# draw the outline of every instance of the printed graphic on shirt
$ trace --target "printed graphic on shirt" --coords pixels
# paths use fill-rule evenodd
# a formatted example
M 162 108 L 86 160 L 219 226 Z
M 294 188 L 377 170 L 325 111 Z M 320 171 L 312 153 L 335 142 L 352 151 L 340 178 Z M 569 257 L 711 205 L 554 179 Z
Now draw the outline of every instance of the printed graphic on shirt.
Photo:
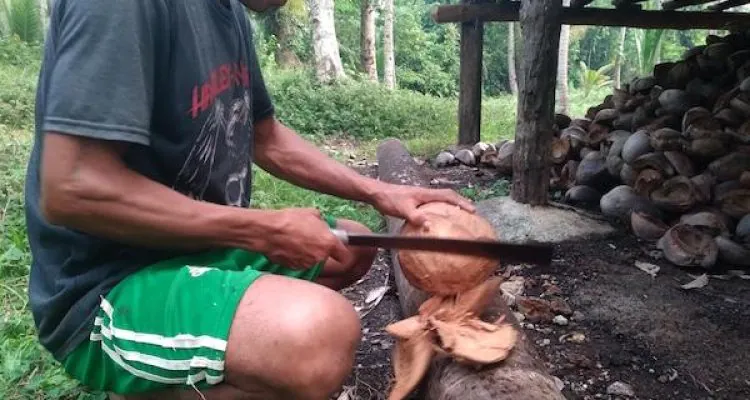
M 249 87 L 250 80 L 247 67 L 240 65 L 223 65 L 214 70 L 206 82 L 194 88 L 190 114 L 193 119 L 197 119 L 208 112 L 194 143 L 175 180 L 173 188 L 197 200 L 203 200 L 212 179 L 223 180 L 224 200 L 228 205 L 241 206 L 247 192 L 249 137 L 251 106 Z M 217 163 L 230 168 L 224 176 L 213 176 Z M 226 96 L 220 96 L 227 91 L 242 94 L 226 102 Z M 241 92 L 234 91 L 238 87 L 244 87 Z

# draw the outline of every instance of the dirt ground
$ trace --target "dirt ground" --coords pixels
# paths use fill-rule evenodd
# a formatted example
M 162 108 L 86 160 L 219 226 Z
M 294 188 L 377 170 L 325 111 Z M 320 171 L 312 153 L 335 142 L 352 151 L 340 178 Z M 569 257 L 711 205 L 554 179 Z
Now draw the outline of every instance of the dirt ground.
M 550 372 L 564 382 L 563 394 L 569 399 L 750 399 L 750 280 L 723 277 L 710 279 L 706 287 L 688 290 L 680 287 L 705 272 L 678 268 L 658 256 L 652 245 L 640 242 L 623 228 L 610 237 L 556 245 L 556 258 L 551 266 L 523 269 L 508 265 L 503 271 L 512 279 L 524 279 L 524 296 L 561 299 L 570 306 L 564 321 L 526 319 L 522 324 L 535 343 Z M 381 253 L 371 271 L 357 284 L 343 292 L 363 314 L 364 334 L 353 373 L 333 400 L 386 399 L 392 375 L 390 360 L 393 342 L 382 330 L 387 324 L 401 319 L 390 262 L 385 253 Z M 440 187 L 488 187 L 498 178 L 493 171 L 459 167 L 431 171 Z M 351 165 L 362 173 L 372 176 L 377 175 L 377 166 L 365 161 L 352 159 Z M 661 268 L 654 277 L 635 267 L 636 261 L 657 265 Z

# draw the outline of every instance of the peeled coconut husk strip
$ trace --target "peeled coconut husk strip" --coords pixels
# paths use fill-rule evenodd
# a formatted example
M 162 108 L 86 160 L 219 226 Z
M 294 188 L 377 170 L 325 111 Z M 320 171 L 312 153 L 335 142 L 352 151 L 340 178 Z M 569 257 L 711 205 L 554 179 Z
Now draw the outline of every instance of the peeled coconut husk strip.
M 691 177 L 691 181 L 692 181 L 696 189 L 696 194 L 698 197 L 697 199 L 699 203 L 707 203 L 711 201 L 713 197 L 713 188 L 716 182 L 715 177 L 708 172 L 704 172 L 704 173 Z
M 719 260 L 731 265 L 736 266 L 745 267 L 750 266 L 750 249 L 739 244 L 725 237 L 719 236 L 714 238 L 719 251 Z
M 739 179 L 743 172 L 750 170 L 750 154 L 746 154 L 738 152 L 733 152 L 714 161 L 708 165 L 708 170 L 720 181 L 726 181 Z
M 389 393 L 389 400 L 400 400 L 406 398 L 420 383 L 429 368 L 430 363 L 434 355 L 434 351 L 432 342 L 429 337 L 432 333 L 429 331 L 425 331 L 413 338 L 406 340 L 399 341 L 394 348 L 392 355 L 392 363 L 394 371 L 394 384 Z
M 689 178 L 682 176 L 677 176 L 666 181 L 658 188 L 651 192 L 650 197 L 654 205 L 664 210 L 674 212 L 682 213 L 691 209 L 697 202 L 696 189 Z
M 625 162 L 629 164 L 636 160 L 639 157 L 653 151 L 653 149 L 650 143 L 650 136 L 644 131 L 638 131 L 629 136 L 629 137 L 624 144 L 622 150 L 622 157 Z
M 489 364 L 504 360 L 515 345 L 518 333 L 511 325 L 507 324 L 500 326 L 474 319 L 453 323 L 434 319 L 430 322 L 435 329 L 440 340 L 440 348 L 445 350 L 454 358 L 464 363 Z
M 652 169 L 645 169 L 640 171 L 633 187 L 634 191 L 640 196 L 649 197 L 651 193 L 663 184 L 664 180 L 664 176 L 660 171 Z
M 714 266 L 718 257 L 718 246 L 711 236 L 689 225 L 681 224 L 677 224 L 668 230 L 657 243 L 657 248 L 663 251 L 665 258 L 674 264 L 685 267 L 697 267 L 710 268 Z
M 692 226 L 704 232 L 713 237 L 720 235 L 729 237 L 731 234 L 729 222 L 721 212 L 713 211 L 700 211 L 682 215 L 679 221 L 680 223 Z
M 571 151 L 571 146 L 569 137 L 562 137 L 560 138 L 553 139 L 551 147 L 551 159 L 553 163 L 558 164 L 564 163 L 567 159 Z
M 666 232 L 669 228 L 668 225 L 659 219 L 647 213 L 639 211 L 631 212 L 631 228 L 636 236 L 641 239 L 649 241 L 658 241 Z
M 564 203 L 587 209 L 594 209 L 597 207 L 602 196 L 597 190 L 589 186 L 582 185 L 578 185 L 570 188 L 565 194 L 563 198 Z
M 695 169 L 692 161 L 684 153 L 677 151 L 665 151 L 664 154 L 665 157 L 674 168 L 677 174 L 688 177 L 691 177 L 695 175 Z
M 716 200 L 723 212 L 734 218 L 740 218 L 745 215 L 750 213 L 750 189 L 737 189 L 716 196 Z
M 448 295 L 463 292 L 478 285 L 487 279 L 498 265 L 498 260 L 488 258 L 458 254 L 444 254 L 426 251 L 410 250 L 400 250 L 398 256 L 404 275 L 410 283 L 419 289 L 434 294 Z M 484 219 L 476 214 L 470 213 L 458 207 L 444 203 L 436 202 L 423 205 L 419 209 L 427 218 L 427 223 L 420 227 L 405 222 L 400 233 L 407 236 L 464 238 L 471 239 L 495 239 L 496 235 L 492 226 Z

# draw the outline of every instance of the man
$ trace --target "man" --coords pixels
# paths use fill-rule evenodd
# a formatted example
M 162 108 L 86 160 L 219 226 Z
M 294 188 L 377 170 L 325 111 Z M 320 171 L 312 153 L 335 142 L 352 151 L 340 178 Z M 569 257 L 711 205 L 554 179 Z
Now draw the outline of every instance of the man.
M 349 303 L 335 291 L 356 281 L 371 266 L 373 251 L 345 247 L 330 231 L 331 227 L 363 232 L 367 229 L 356 222 L 324 216 L 314 209 L 257 210 L 249 208 L 252 163 L 279 177 L 313 190 L 371 204 L 382 213 L 421 223 L 417 207 L 429 201 L 446 201 L 472 210 L 471 203 L 452 192 L 391 185 L 363 177 L 330 159 L 276 120 L 256 59 L 250 28 L 239 0 L 58 0 L 54 6 L 37 94 L 36 139 L 28 169 L 26 193 L 26 215 L 33 262 L 30 279 L 30 301 L 42 344 L 63 364 L 67 372 L 90 388 L 120 394 L 134 394 L 159 398 L 325 399 L 338 389 L 350 371 L 360 335 L 359 318 Z M 241 0 L 245 7 L 257 11 L 284 4 L 285 0 Z

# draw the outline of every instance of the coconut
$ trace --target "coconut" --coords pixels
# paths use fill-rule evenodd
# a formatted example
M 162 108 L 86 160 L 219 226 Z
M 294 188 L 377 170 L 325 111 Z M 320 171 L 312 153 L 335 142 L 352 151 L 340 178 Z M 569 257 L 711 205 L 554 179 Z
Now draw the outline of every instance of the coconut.
M 708 166 L 708 170 L 720 181 L 726 181 L 739 179 L 743 172 L 750 170 L 750 154 L 746 154 L 738 152 L 733 152 L 712 162 Z
M 633 112 L 622 112 L 618 117 L 612 124 L 612 128 L 620 130 L 630 130 L 632 129 L 634 114 Z
M 669 228 L 669 226 L 659 219 L 644 212 L 638 211 L 631 213 L 631 228 L 636 236 L 644 240 L 657 242 L 665 233 Z
M 563 199 L 564 203 L 588 209 L 596 209 L 602 196 L 597 190 L 591 187 L 583 185 L 578 185 L 570 188 L 565 194 Z
M 515 146 L 514 141 L 508 141 L 499 146 L 497 152 L 497 157 L 496 161 L 495 166 L 500 174 L 507 175 L 512 173 L 513 165 L 513 155 Z
M 637 130 L 646 125 L 653 119 L 651 115 L 647 109 L 645 105 L 643 106 L 639 106 L 635 111 L 632 118 L 631 125 L 631 130 Z
M 653 77 L 644 77 L 642 78 L 635 79 L 630 89 L 632 94 L 641 93 L 648 93 L 656 84 L 656 79 Z
M 731 236 L 730 225 L 731 221 L 724 215 L 721 212 L 713 210 L 708 210 L 704 211 L 699 211 L 688 214 L 681 215 L 679 222 L 683 224 L 689 225 L 701 230 L 713 237 L 720 235 L 729 237 Z
M 681 59 L 685 60 L 696 57 L 697 55 L 702 54 L 704 49 L 705 49 L 706 45 L 700 45 L 688 49 L 684 52 L 683 53 Z
M 622 182 L 626 185 L 630 186 L 634 186 L 638 176 L 638 171 L 634 170 L 629 164 L 625 163 L 622 167 L 620 171 L 620 178 Z
M 616 109 L 610 109 L 604 109 L 598 112 L 595 117 L 593 121 L 594 123 L 599 124 L 611 126 L 612 122 L 618 117 L 619 113 Z
M 682 133 L 676 130 L 669 128 L 662 128 L 652 132 L 650 139 L 650 144 L 652 148 L 660 151 L 675 150 L 681 150 L 686 146 L 686 142 L 682 137 Z
M 570 126 L 562 131 L 559 138 L 566 138 L 570 141 L 571 147 L 573 151 L 577 152 L 587 143 L 588 139 L 588 132 L 583 128 L 575 124 L 575 120 Z
M 725 72 L 725 66 L 724 61 L 710 58 L 703 55 L 700 55 L 696 57 L 695 61 L 698 66 L 699 70 L 699 75 L 704 78 L 709 79 L 717 75 L 719 75 Z
M 736 229 L 735 236 L 737 240 L 750 246 L 750 213 L 741 218 L 737 225 Z
M 703 107 L 693 107 L 686 112 L 683 116 L 682 121 L 682 131 L 686 130 L 690 125 L 699 120 L 711 118 L 711 114 L 709 110 Z
M 590 125 L 588 132 L 588 136 L 586 144 L 587 145 L 595 148 L 605 139 L 610 131 L 610 129 L 608 126 L 595 122 Z
M 724 155 L 729 151 L 724 141 L 716 138 L 705 138 L 703 139 L 695 139 L 691 141 L 689 145 L 684 151 L 689 155 L 695 157 L 709 159 L 714 159 Z
M 729 106 L 745 118 L 750 118 L 750 104 L 744 101 L 739 98 L 735 97 L 729 101 Z
M 573 160 L 568 160 L 564 165 L 560 173 L 560 179 L 564 184 L 567 189 L 575 185 L 575 178 L 579 163 L 579 161 Z
M 655 65 L 653 71 L 653 75 L 656 81 L 656 84 L 662 87 L 665 87 L 669 85 L 670 81 L 669 75 L 672 70 L 677 64 L 674 62 L 663 62 Z
M 620 173 L 623 166 L 625 164 L 623 159 L 618 156 L 610 156 L 606 158 L 606 166 L 608 171 L 611 176 L 616 177 L 620 177 Z
M 631 163 L 639 157 L 652 151 L 653 151 L 648 134 L 644 131 L 637 131 L 628 138 L 624 144 L 621 152 L 623 160 L 627 163 Z
M 570 125 L 572 121 L 570 117 L 566 115 L 558 113 L 556 113 L 555 116 L 555 125 L 561 130 L 566 128 Z
M 750 189 L 737 189 L 735 190 L 731 190 L 725 193 L 718 194 L 716 197 L 716 201 L 720 206 L 722 211 L 733 218 L 740 218 L 747 214 L 750 214 Z
M 721 123 L 726 126 L 733 127 L 738 127 L 743 123 L 744 119 L 735 111 L 730 108 L 723 108 L 715 114 L 715 118 Z
M 740 181 L 740 185 L 744 188 L 750 189 L 750 171 L 747 171 L 743 172 L 739 180 Z
M 695 175 L 695 169 L 693 164 L 689 157 L 687 157 L 684 153 L 677 151 L 665 151 L 664 154 L 665 157 L 674 168 L 677 174 L 688 177 L 691 177 Z
M 698 197 L 697 199 L 699 203 L 707 203 L 711 201 L 712 197 L 712 190 L 716 182 L 716 180 L 714 176 L 707 172 L 691 177 L 691 180 L 696 189 L 696 194 Z
M 677 176 L 666 181 L 658 188 L 651 192 L 650 197 L 654 205 L 664 210 L 674 212 L 682 213 L 691 209 L 697 202 L 698 197 L 696 193 L 696 189 L 692 182 L 689 178 L 682 176 Z
M 621 156 L 624 145 L 628 138 L 632 135 L 631 132 L 623 130 L 617 130 L 610 133 L 608 139 L 611 144 L 607 156 L 610 157 L 619 157 Z
M 699 69 L 697 63 L 690 61 L 681 61 L 674 64 L 667 74 L 666 81 L 664 86 L 670 88 L 683 89 L 689 81 L 698 75 Z M 654 73 L 656 76 L 657 71 L 655 66 Z
M 646 197 L 638 195 L 630 186 L 621 185 L 614 188 L 604 195 L 602 197 L 600 201 L 600 208 L 603 214 L 610 217 L 624 219 L 629 218 L 631 213 L 635 211 L 640 211 L 655 216 L 660 217 L 661 213 Z
M 745 63 L 750 60 L 750 50 L 741 50 L 731 54 L 727 59 L 727 63 L 728 67 L 732 70 L 736 70 L 740 68 Z
M 640 171 L 633 187 L 634 191 L 641 196 L 648 197 L 657 188 L 661 186 L 664 181 L 664 176 L 660 171 L 646 168 Z
M 750 266 L 750 249 L 739 244 L 725 237 L 718 236 L 714 238 L 719 251 L 719 260 L 734 266 L 746 267 Z
M 400 250 L 398 256 L 404 275 L 414 286 L 431 294 L 448 295 L 457 294 L 468 290 L 480 284 L 489 278 L 498 264 L 497 259 L 459 254 L 449 254 L 415 250 Z M 427 222 L 422 226 L 416 226 L 407 222 L 402 227 L 401 234 L 408 236 L 477 239 L 496 239 L 496 234 L 492 226 L 484 219 L 477 214 L 468 212 L 456 206 L 438 202 L 424 204 L 418 209 L 427 217 Z
M 608 173 L 607 167 L 604 156 L 599 151 L 590 151 L 581 161 L 576 172 L 576 180 L 577 184 L 598 187 L 607 183 L 608 179 L 607 175 Z
M 571 146 L 569 136 L 558 138 L 553 139 L 551 147 L 551 158 L 552 162 L 556 164 L 560 164 L 565 162 L 569 155 L 571 150 Z
M 667 260 L 679 266 L 690 267 L 697 267 L 710 268 L 714 266 L 718 257 L 718 247 L 712 237 L 689 225 L 681 224 L 677 224 L 668 230 L 657 242 L 657 248 L 662 250 Z
M 733 180 L 731 181 L 727 181 L 716 184 L 713 188 L 713 194 L 714 200 L 722 196 L 723 196 L 731 191 L 742 189 L 739 180 Z
M 660 171 L 664 177 L 670 177 L 674 175 L 676 171 L 666 158 L 662 152 L 653 152 L 642 155 L 632 162 L 630 164 L 634 169 L 639 171 L 648 168 L 654 169 Z
M 715 138 L 719 139 L 723 137 L 722 132 L 722 126 L 720 121 L 709 116 L 702 118 L 693 120 L 684 130 L 683 135 L 688 138 L 693 139 Z

